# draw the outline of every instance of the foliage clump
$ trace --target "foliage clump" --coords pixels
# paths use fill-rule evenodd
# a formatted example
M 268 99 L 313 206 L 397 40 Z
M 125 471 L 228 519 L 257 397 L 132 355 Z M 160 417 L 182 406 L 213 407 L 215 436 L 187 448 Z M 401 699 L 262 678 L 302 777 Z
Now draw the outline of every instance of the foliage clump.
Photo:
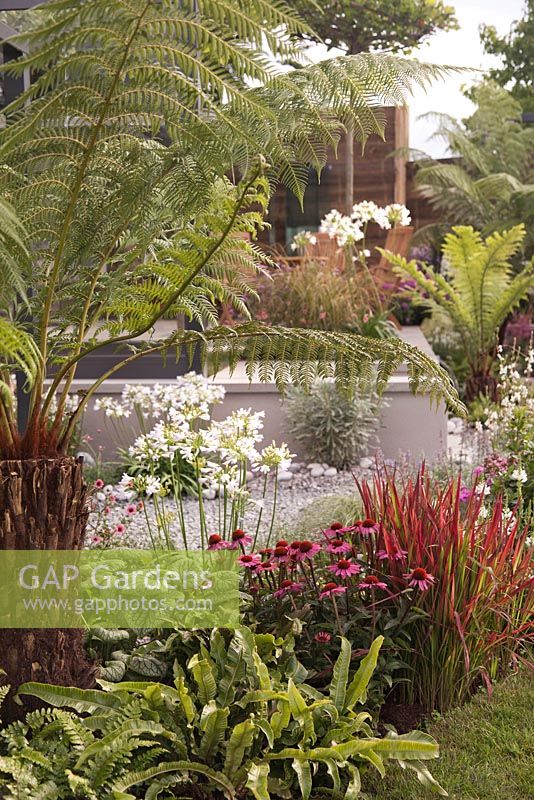
M 285 405 L 287 429 L 302 448 L 308 459 L 340 468 L 345 468 L 354 464 L 358 457 L 365 454 L 372 443 L 379 424 L 378 413 L 379 404 L 377 396 L 372 392 L 361 392 L 352 397 L 348 397 L 340 392 L 334 384 L 329 382 L 321 382 L 314 385 L 309 394 L 297 388 L 290 389 Z

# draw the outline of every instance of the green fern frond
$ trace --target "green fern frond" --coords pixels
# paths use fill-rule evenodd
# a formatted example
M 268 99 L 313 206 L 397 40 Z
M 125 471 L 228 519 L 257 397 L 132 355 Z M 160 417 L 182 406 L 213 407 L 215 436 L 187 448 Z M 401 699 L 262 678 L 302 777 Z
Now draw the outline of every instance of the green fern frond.
M 415 301 L 436 313 L 445 315 L 461 338 L 467 358 L 474 375 L 487 375 L 491 354 L 497 346 L 499 329 L 512 311 L 533 290 L 534 258 L 516 275 L 510 263 L 521 249 L 525 236 L 525 228 L 522 224 L 502 233 L 496 232 L 486 238 L 469 226 L 455 226 L 445 238 L 443 267 L 445 274 L 438 273 L 428 264 L 420 265 L 387 251 L 381 251 L 401 277 L 410 277 L 418 287 L 410 293 Z

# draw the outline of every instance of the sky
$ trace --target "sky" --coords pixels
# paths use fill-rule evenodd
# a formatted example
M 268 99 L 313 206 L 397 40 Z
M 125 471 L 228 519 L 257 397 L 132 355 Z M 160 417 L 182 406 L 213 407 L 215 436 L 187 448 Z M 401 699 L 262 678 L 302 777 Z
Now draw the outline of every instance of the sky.
M 477 29 L 481 23 L 494 25 L 500 34 L 507 34 L 512 22 L 523 15 L 524 0 L 449 0 L 449 4 L 455 7 L 457 18 L 460 26 L 458 31 L 440 32 L 434 35 L 423 45 L 413 52 L 414 57 L 427 62 L 485 70 L 500 63 L 498 58 L 484 54 Z M 410 115 L 410 146 L 438 158 L 446 155 L 444 144 L 438 140 L 429 140 L 436 126 L 431 122 L 416 119 L 422 114 L 437 111 L 459 118 L 466 117 L 474 106 L 462 95 L 461 87 L 478 79 L 478 73 L 453 75 L 438 81 L 425 91 L 419 89 L 409 101 Z M 313 55 L 314 60 L 325 57 L 326 49 L 318 46 Z

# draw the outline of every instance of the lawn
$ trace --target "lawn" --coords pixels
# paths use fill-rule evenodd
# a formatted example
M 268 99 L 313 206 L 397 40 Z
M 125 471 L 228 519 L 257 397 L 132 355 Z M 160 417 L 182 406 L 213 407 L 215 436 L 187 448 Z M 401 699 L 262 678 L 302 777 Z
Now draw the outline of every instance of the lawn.
M 438 763 L 432 764 L 432 773 L 448 792 L 451 800 L 527 800 L 534 796 L 534 677 L 531 672 L 511 677 L 496 688 L 491 700 L 484 694 L 480 694 L 464 707 L 455 709 L 430 726 L 430 732 L 440 744 L 441 757 Z M 407 800 L 431 796 L 414 781 L 412 774 L 405 775 L 400 768 L 392 766 L 383 782 L 367 783 L 366 790 L 372 800 Z

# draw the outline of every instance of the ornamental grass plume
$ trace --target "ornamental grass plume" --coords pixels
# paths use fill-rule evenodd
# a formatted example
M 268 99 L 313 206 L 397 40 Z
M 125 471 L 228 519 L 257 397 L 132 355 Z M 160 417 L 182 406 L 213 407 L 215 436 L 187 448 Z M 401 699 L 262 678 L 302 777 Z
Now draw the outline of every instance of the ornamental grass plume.
M 509 669 L 510 665 L 527 659 L 529 646 L 534 642 L 534 579 L 532 542 L 528 540 L 528 527 L 522 524 L 518 515 L 507 513 L 498 497 L 488 509 L 484 492 L 476 484 L 467 498 L 463 492 L 461 476 L 444 486 L 430 478 L 423 467 L 415 478 L 401 480 L 388 473 L 376 476 L 372 485 L 359 484 L 366 515 L 380 521 L 380 532 L 368 552 L 370 567 L 389 572 L 390 589 L 402 596 L 411 590 L 413 607 L 421 612 L 407 627 L 409 643 L 401 657 L 407 666 L 398 690 L 400 700 L 419 703 L 427 710 L 444 710 L 450 705 L 464 702 L 483 681 L 491 692 L 491 684 Z

